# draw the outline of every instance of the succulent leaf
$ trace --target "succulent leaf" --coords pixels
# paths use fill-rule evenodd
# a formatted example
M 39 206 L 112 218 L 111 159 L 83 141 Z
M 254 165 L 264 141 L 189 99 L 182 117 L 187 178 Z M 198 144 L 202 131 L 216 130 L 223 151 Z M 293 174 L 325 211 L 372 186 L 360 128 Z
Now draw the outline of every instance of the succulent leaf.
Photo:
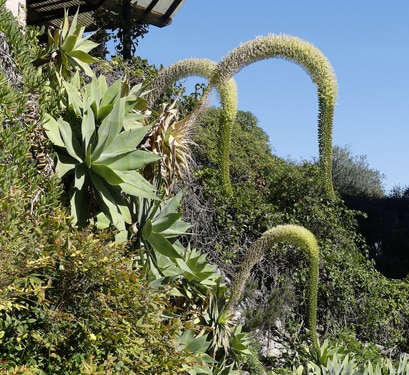
M 117 239 L 126 239 L 126 225 L 133 222 L 129 204 L 129 196 L 156 200 L 155 188 L 137 171 L 149 163 L 155 162 L 161 157 L 145 150 L 136 149 L 150 128 L 139 125 L 125 131 L 123 124 L 125 118 L 134 116 L 134 111 L 129 104 L 137 99 L 129 97 L 121 98 L 118 94 L 120 87 L 119 83 L 112 89 L 107 87 L 105 79 L 93 77 L 90 83 L 82 88 L 77 80 L 74 84 L 66 82 L 66 92 L 68 101 L 72 107 L 71 114 L 66 117 L 72 121 L 72 109 L 81 122 L 72 124 L 61 118 L 55 120 L 51 115 L 46 115 L 43 122 L 49 139 L 55 144 L 58 160 L 56 167 L 59 176 L 71 181 L 70 191 L 72 215 L 77 225 L 84 227 L 94 215 L 99 226 L 107 224 L 96 211 L 100 209 L 110 223 L 119 230 Z M 98 113 L 104 120 L 98 121 Z M 144 118 L 141 113 L 139 118 Z

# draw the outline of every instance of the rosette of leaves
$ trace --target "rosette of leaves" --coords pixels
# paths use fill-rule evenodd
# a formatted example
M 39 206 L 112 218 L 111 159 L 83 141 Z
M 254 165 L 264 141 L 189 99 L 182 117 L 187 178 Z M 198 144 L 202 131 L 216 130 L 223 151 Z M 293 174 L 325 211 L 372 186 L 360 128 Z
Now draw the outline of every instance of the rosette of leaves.
M 386 357 L 374 362 L 368 361 L 361 363 L 357 360 L 357 353 L 351 351 L 346 348 L 337 345 L 331 346 L 326 339 L 319 349 L 319 351 L 313 355 L 307 356 L 306 366 L 300 364 L 297 368 L 293 367 L 292 375 L 301 375 L 306 373 L 319 375 L 334 374 L 369 375 L 381 375 L 385 374 L 394 375 L 401 375 L 409 373 L 409 363 L 407 354 L 401 354 L 399 359 L 393 361 Z
M 245 362 L 247 356 L 252 354 L 249 349 L 251 342 L 250 337 L 247 333 L 243 332 L 240 324 L 238 324 L 233 312 L 226 308 L 226 293 L 224 288 L 218 289 L 213 287 L 213 291 L 208 296 L 204 304 L 205 309 L 201 315 L 200 320 L 203 329 L 208 331 L 208 340 L 210 344 L 208 352 L 219 364 L 225 365 L 229 363 L 235 367 L 239 367 L 241 363 Z
M 217 288 L 225 293 L 226 287 L 221 285 L 222 278 L 215 265 L 209 264 L 205 255 L 201 254 L 198 250 L 183 246 L 179 240 L 180 236 L 187 236 L 190 224 L 182 220 L 182 213 L 180 208 L 183 191 L 179 191 L 176 195 L 163 201 L 138 198 L 133 211 L 137 213 L 137 225 L 133 225 L 130 229 L 134 234 L 132 238 L 132 247 L 137 250 L 144 249 L 144 256 L 138 257 L 139 265 L 145 267 L 153 283 L 157 285 L 178 279 L 180 292 L 175 292 L 175 295 L 186 297 L 192 305 L 197 303 L 197 299 L 205 300 L 212 289 Z
M 32 63 L 36 66 L 40 66 L 48 63 L 49 68 L 53 67 L 57 73 L 57 78 L 61 77 L 67 80 L 74 74 L 76 70 L 80 70 L 89 76 L 93 75 L 92 71 L 89 65 L 98 60 L 88 54 L 91 50 L 98 46 L 98 44 L 89 40 L 92 34 L 83 37 L 85 26 L 77 26 L 78 10 L 69 26 L 68 12 L 65 12 L 60 28 L 54 30 L 51 28 L 48 29 L 48 42 L 45 48 L 37 59 Z
M 133 207 L 133 211 L 136 215 L 134 224 L 129 230 L 134 234 L 131 240 L 133 249 L 141 249 L 145 250 L 144 255 L 139 258 L 140 265 L 145 267 L 148 272 L 151 272 L 154 278 L 158 279 L 164 275 L 162 270 L 167 267 L 158 263 L 158 258 L 163 257 L 162 262 L 169 262 L 175 265 L 177 259 L 181 259 L 185 249 L 179 249 L 177 238 L 187 234 L 190 224 L 185 222 L 181 219 L 182 213 L 179 209 L 182 196 L 182 191 L 173 197 L 162 201 L 157 199 L 147 199 L 141 196 L 132 199 Z M 161 157 L 156 155 L 157 158 Z
M 191 249 L 189 245 L 185 247 L 178 241 L 178 237 L 185 234 L 190 225 L 181 219 L 181 213 L 179 209 L 182 196 L 182 190 L 176 196 L 163 202 L 156 201 L 145 216 L 146 220 L 141 213 L 140 219 L 145 221 L 137 235 L 139 239 L 135 247 L 147 249 L 145 253 L 147 257 L 142 265 L 147 269 L 151 280 L 151 285 L 156 286 L 164 284 L 173 286 L 167 295 L 171 296 L 172 305 L 177 308 L 176 311 L 184 311 L 189 313 L 182 313 L 181 320 L 189 321 L 194 331 L 185 331 L 180 342 L 185 350 L 192 351 L 205 362 L 200 369 L 203 373 L 238 374 L 235 370 L 251 354 L 249 350 L 250 341 L 248 335 L 241 331 L 241 326 L 235 327 L 234 314 L 226 308 L 227 288 L 222 279 L 222 275 L 218 272 L 217 266 L 207 262 L 206 256 L 195 249 Z
M 131 90 L 120 80 L 108 88 L 104 77 L 93 77 L 91 83 L 78 90 L 79 80 L 78 76 L 70 83 L 64 82 L 68 96 L 68 107 L 64 118 L 55 118 L 46 114 L 44 121 L 44 127 L 47 135 L 54 145 L 58 159 L 56 169 L 59 176 L 65 180 L 69 188 L 71 211 L 75 224 L 81 227 L 87 225 L 93 217 L 99 226 L 105 227 L 111 224 L 121 232 L 116 240 L 127 240 L 126 225 L 133 222 L 129 196 L 156 199 L 155 189 L 138 171 L 147 164 L 157 161 L 160 156 L 137 148 L 149 130 L 143 123 L 144 115 L 135 108 L 144 103 L 137 97 L 141 92 L 141 85 Z

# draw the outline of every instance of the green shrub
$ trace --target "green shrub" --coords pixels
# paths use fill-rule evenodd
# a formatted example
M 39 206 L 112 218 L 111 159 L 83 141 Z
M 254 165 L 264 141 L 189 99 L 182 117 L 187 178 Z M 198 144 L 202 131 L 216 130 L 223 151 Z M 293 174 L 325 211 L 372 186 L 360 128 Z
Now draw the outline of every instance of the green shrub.
M 0 324 L 2 349 L 0 355 L 4 369 L 9 369 L 17 365 L 25 365 L 41 369 L 47 373 L 76 374 L 87 364 L 92 363 L 104 371 L 113 370 L 118 374 L 166 373 L 170 374 L 182 372 L 182 364 L 188 362 L 188 354 L 177 351 L 177 338 L 182 327 L 181 322 L 174 318 L 163 319 L 163 314 L 171 312 L 165 290 L 151 288 L 135 270 L 129 270 L 129 263 L 121 251 L 105 244 L 103 239 L 81 232 L 68 235 L 66 224 L 56 218 L 43 221 L 41 241 L 46 246 L 43 257 L 26 263 L 26 274 L 14 280 L 1 293 L 1 315 Z M 33 236 L 31 244 L 37 239 Z

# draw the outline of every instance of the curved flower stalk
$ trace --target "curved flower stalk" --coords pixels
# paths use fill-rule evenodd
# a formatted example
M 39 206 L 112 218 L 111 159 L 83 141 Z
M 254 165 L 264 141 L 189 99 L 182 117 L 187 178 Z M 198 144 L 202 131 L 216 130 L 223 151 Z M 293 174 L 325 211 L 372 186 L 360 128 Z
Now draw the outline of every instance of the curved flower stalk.
M 157 102 L 159 98 L 171 85 L 184 78 L 195 76 L 199 76 L 208 79 L 211 77 L 213 71 L 217 65 L 214 61 L 208 59 L 194 58 L 190 58 L 181 60 L 160 70 L 157 76 L 150 84 L 150 91 L 147 97 L 148 103 L 151 106 Z
M 199 104 L 190 120 L 193 121 L 201 110 L 212 87 L 214 86 L 219 95 L 222 115 L 222 121 L 220 125 L 219 136 L 219 160 L 222 182 L 228 195 L 232 193 L 229 170 L 229 153 L 232 128 L 237 114 L 237 86 L 233 78 L 231 78 L 215 83 L 217 84 L 208 86 Z M 192 58 L 181 60 L 161 70 L 155 80 L 151 82 L 151 92 L 148 97 L 148 103 L 152 106 L 158 99 L 161 94 L 172 84 L 181 79 L 192 76 L 199 76 L 210 80 L 217 65 L 214 61 L 203 59 Z
M 318 348 L 318 340 L 316 330 L 316 312 L 319 268 L 319 248 L 315 236 L 308 230 L 302 226 L 294 225 L 279 225 L 265 232 L 249 249 L 245 255 L 238 271 L 233 280 L 231 287 L 231 297 L 227 304 L 226 309 L 232 311 L 239 301 L 243 293 L 247 280 L 254 265 L 261 260 L 264 255 L 269 251 L 274 244 L 281 242 L 290 242 L 294 243 L 302 249 L 307 255 L 309 264 L 309 275 L 307 287 L 308 295 L 308 316 L 307 323 L 311 333 L 311 337 L 316 348 Z
M 270 58 L 282 58 L 293 62 L 301 66 L 309 75 L 314 83 L 317 87 L 319 112 L 318 117 L 318 141 L 320 162 L 327 191 L 329 196 L 333 198 L 334 194 L 332 183 L 332 130 L 334 109 L 337 93 L 337 81 L 332 67 L 330 63 L 320 50 L 308 42 L 292 36 L 271 34 L 264 37 L 258 37 L 251 41 L 245 43 L 233 50 L 219 62 L 211 80 L 209 85 L 219 86 L 225 81 L 231 78 L 242 69 L 254 62 Z

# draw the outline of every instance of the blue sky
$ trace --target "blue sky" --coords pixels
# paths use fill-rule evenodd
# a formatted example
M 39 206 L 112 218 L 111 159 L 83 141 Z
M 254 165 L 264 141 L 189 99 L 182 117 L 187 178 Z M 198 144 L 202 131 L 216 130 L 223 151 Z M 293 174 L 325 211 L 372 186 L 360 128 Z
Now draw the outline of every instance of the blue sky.
M 162 29 L 151 26 L 148 34 L 140 42 L 136 53 L 153 64 L 166 66 L 184 58 L 201 57 L 217 61 L 241 43 L 269 33 L 293 35 L 309 41 L 322 51 L 332 64 L 338 81 L 339 89 L 334 121 L 333 144 L 341 146 L 349 145 L 354 155 L 366 155 L 370 167 L 378 170 L 386 176 L 384 181 L 387 193 L 394 185 L 409 186 L 409 45 L 408 41 L 409 29 L 409 0 L 382 1 L 378 0 L 340 1 L 318 0 L 205 0 L 187 0 L 170 25 Z M 239 92 L 239 110 L 254 112 L 259 120 L 259 125 L 268 133 L 274 154 L 297 161 L 318 157 L 317 133 L 317 104 L 316 89 L 310 78 L 299 66 L 287 61 L 276 59 L 257 62 L 245 68 L 235 76 Z

